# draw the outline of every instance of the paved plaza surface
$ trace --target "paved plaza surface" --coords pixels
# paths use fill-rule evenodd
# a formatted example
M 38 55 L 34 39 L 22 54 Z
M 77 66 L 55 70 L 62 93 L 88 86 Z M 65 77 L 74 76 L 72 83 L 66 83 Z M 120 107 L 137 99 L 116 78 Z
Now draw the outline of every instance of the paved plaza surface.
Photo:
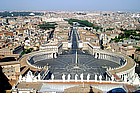
M 87 51 L 83 51 L 79 49 L 78 50 L 78 46 L 76 36 L 76 30 L 74 30 L 72 37 L 72 47 L 71 49 L 67 51 L 63 51 L 62 54 L 58 55 L 58 57 L 53 59 L 48 59 L 39 61 L 35 63 L 34 64 L 34 65 L 39 66 L 44 66 L 48 64 L 49 65 L 50 75 L 50 76 L 45 77 L 45 79 L 49 79 L 51 76 L 52 73 L 54 75 L 54 79 L 58 80 L 61 79 L 63 74 L 65 75 L 65 79 L 68 79 L 68 75 L 70 74 L 70 79 L 75 79 L 75 75 L 77 74 L 77 80 L 81 80 L 80 76 L 83 72 L 83 79 L 85 80 L 87 79 L 87 75 L 89 74 L 90 80 L 94 80 L 96 74 L 99 78 L 99 75 L 102 75 L 102 79 L 105 80 L 105 75 L 106 69 L 110 67 L 114 68 L 119 66 L 120 65 L 116 63 L 111 61 L 100 59 L 98 59 L 96 58 Z

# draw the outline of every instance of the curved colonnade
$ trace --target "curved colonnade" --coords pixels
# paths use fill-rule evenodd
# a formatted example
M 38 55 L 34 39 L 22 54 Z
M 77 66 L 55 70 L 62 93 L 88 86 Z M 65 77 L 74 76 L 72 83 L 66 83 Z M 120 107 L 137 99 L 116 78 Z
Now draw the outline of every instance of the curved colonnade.
M 103 59 L 107 60 L 112 61 L 120 65 L 118 68 L 107 68 L 107 70 L 106 72 L 108 76 L 111 80 L 112 75 L 114 78 L 114 80 L 119 82 L 122 81 L 127 82 L 133 80 L 135 77 L 135 69 L 136 65 L 134 61 L 130 57 L 123 55 L 119 53 L 114 53 L 103 50 L 93 50 L 93 54 L 92 55 L 97 59 Z M 32 66 L 36 68 L 42 68 L 34 65 L 33 64 L 35 63 L 42 60 L 49 59 L 57 58 L 57 53 L 52 51 L 45 52 L 43 51 L 39 51 L 31 54 L 27 59 L 27 63 Z
M 90 53 L 91 54 L 95 56 L 95 58 L 99 59 L 103 59 L 107 60 L 112 61 L 119 64 L 121 66 L 117 68 L 109 68 L 107 71 L 108 76 L 111 77 L 112 75 L 114 76 L 116 81 L 125 81 L 123 82 L 133 81 L 135 78 L 135 70 L 136 64 L 133 59 L 127 56 L 122 54 L 123 53 L 118 53 L 104 50 L 96 49 L 94 49 L 92 45 L 89 43 L 88 42 L 87 46 Z
M 135 76 L 135 70 L 136 64 L 133 59 L 129 57 L 119 53 L 116 53 L 100 50 L 101 51 L 97 50 L 92 54 L 96 57 L 94 58 L 101 59 L 105 59 L 111 61 L 112 61 L 119 64 L 120 66 L 117 68 L 110 68 L 107 70 L 107 74 L 108 74 L 110 78 L 113 75 L 114 76 L 116 81 L 122 81 L 126 82 L 134 80 Z
M 28 65 L 32 66 L 32 67 L 40 69 L 44 67 L 40 67 L 33 64 L 39 61 L 45 60 L 46 59 L 50 59 L 57 58 L 57 55 L 58 53 L 51 51 L 46 51 L 48 52 L 42 51 L 36 51 L 38 52 L 30 53 L 32 54 L 28 57 L 26 61 L 27 61 Z

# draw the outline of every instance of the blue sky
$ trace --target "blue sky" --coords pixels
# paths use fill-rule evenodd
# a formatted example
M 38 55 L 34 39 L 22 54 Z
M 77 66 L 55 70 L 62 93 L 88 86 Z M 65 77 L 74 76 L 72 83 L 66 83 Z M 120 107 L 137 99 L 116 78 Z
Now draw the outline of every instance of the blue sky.
M 0 3 L 0 10 L 88 10 L 92 11 L 96 10 L 103 11 L 101 10 L 110 11 L 140 11 L 140 0 L 114 0 L 116 1 L 110 0 L 2 0 Z

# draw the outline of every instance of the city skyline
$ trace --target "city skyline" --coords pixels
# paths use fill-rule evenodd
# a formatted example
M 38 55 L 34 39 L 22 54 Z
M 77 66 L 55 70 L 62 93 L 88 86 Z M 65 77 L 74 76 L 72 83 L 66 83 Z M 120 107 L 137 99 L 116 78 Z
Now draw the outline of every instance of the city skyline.
M 80 11 L 75 9 L 77 1 L 75 3 L 74 11 L 63 10 L 33 10 L 29 9 L 25 10 L 7 10 L 4 12 L 0 12 L 0 84 L 0 92 L 5 93 L 58 93 L 113 93 L 122 93 L 139 92 L 140 82 L 140 16 L 140 12 L 123 11 L 117 10 L 121 12 L 113 11 L 94 11 L 85 10 Z M 16 3 L 23 6 L 26 5 L 30 7 L 31 4 L 24 3 L 24 5 L 20 3 Z M 38 4 L 38 7 L 42 9 L 41 5 L 36 0 L 35 5 Z M 53 6 L 58 7 L 60 4 L 60 0 L 58 5 L 56 2 Z M 11 7 L 15 7 L 12 4 Z M 68 4 L 67 7 L 71 7 Z
M 135 11 L 139 12 L 140 11 L 139 9 L 140 1 L 138 0 L 123 0 L 125 1 L 119 0 L 115 1 L 109 0 L 104 0 L 106 1 L 100 0 L 101 1 L 97 0 L 92 1 L 92 0 L 83 1 L 79 0 L 75 1 L 73 0 L 65 2 L 64 0 L 60 0 L 56 1 L 52 0 L 51 1 L 39 0 L 29 0 L 31 1 L 26 0 L 22 1 L 24 0 L 19 1 L 17 0 L 13 0 L 12 2 L 8 0 L 6 0 L 1 2 L 0 8 L 1 12 L 3 10 L 13 11 L 11 10 L 54 10 L 71 11 Z

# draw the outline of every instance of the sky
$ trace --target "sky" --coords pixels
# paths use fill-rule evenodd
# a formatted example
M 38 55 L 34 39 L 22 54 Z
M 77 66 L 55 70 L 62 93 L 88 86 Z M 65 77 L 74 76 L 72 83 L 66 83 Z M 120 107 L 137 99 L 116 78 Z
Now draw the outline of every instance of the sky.
M 140 12 L 140 0 L 1 0 L 0 5 L 0 11 L 3 10 L 41 10 L 47 10 L 51 11 L 55 10 L 70 11 L 136 11 Z

